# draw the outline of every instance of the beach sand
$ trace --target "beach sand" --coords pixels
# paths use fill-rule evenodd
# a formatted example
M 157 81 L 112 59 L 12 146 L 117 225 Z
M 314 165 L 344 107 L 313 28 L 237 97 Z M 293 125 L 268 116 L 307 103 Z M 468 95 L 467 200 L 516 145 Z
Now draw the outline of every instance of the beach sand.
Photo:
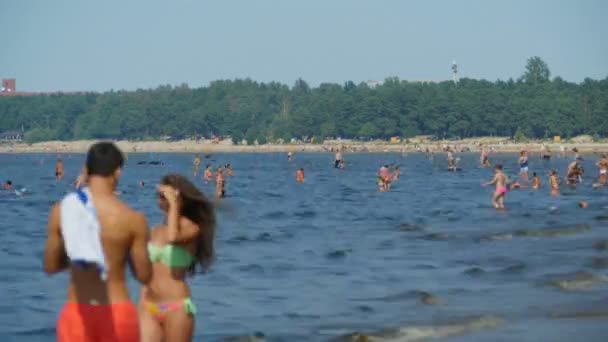
M 560 153 L 563 149 L 569 152 L 575 147 L 582 153 L 599 153 L 608 152 L 608 141 L 592 142 L 588 139 L 573 139 L 567 142 L 535 141 L 516 143 L 507 138 L 478 138 L 459 140 L 444 140 L 430 141 L 424 138 L 414 138 L 405 143 L 393 143 L 382 141 L 361 142 L 350 140 L 328 140 L 318 144 L 276 144 L 254 145 L 234 145 L 229 139 L 214 143 L 210 140 L 154 141 L 114 141 L 125 153 L 198 153 L 202 154 L 225 153 L 258 153 L 281 152 L 312 152 L 329 153 L 341 148 L 348 152 L 366 152 L 373 153 L 396 152 L 411 152 L 431 150 L 436 152 L 449 145 L 458 151 L 462 150 L 474 152 L 478 152 L 482 144 L 492 149 L 496 153 L 511 153 L 518 152 L 524 149 L 531 152 L 540 152 L 547 149 L 553 153 Z M 0 153 L 85 153 L 96 140 L 82 140 L 78 141 L 53 141 L 30 144 L 24 143 L 11 143 L 5 142 L 0 145 Z

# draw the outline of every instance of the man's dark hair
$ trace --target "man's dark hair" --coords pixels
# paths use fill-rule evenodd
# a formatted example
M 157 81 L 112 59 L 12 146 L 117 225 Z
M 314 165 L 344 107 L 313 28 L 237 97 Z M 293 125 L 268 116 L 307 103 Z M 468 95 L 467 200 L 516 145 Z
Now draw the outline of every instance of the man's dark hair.
M 503 165 L 501 164 L 497 164 L 496 167 L 497 170 L 503 170 Z
M 89 176 L 98 176 L 107 177 L 112 175 L 115 171 L 123 166 L 124 162 L 124 156 L 118 147 L 113 142 L 100 142 L 91 146 L 88 152 L 86 163 L 87 172 Z

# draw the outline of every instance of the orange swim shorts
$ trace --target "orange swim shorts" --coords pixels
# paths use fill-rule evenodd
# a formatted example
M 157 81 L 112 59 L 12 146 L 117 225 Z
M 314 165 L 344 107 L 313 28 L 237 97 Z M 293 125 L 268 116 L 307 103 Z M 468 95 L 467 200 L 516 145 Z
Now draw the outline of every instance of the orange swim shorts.
M 139 325 L 137 309 L 133 303 L 128 302 L 105 305 L 97 305 L 68 302 L 64 306 L 60 314 L 57 326 L 57 338 L 59 342 L 139 342 Z

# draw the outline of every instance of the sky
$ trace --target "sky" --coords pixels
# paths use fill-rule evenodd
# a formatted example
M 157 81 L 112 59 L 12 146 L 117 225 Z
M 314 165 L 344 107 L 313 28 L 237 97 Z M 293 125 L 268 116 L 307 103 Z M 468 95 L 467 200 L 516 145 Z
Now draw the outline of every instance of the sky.
M 75 0 L 0 0 L 0 78 L 17 78 L 17 91 L 99 91 L 145 88 L 186 83 L 193 87 L 205 86 L 217 79 L 249 78 L 262 82 L 276 81 L 291 85 L 300 77 L 313 86 L 326 82 L 342 83 L 351 80 L 357 83 L 394 77 L 415 81 L 438 81 L 451 79 L 451 64 L 454 59 L 458 63 L 460 77 L 494 80 L 520 77 L 528 57 L 539 56 L 548 63 L 553 76 L 580 83 L 585 78 L 602 79 L 608 76 L 608 1 L 600 0 L 444 0 L 299 0 L 216 0 L 109 0 L 97 1 Z

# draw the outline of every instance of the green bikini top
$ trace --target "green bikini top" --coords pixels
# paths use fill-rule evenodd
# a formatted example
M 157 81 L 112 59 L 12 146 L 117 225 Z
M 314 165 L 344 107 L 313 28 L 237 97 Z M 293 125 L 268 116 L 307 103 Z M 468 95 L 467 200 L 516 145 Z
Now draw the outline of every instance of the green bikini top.
M 151 262 L 155 262 L 159 261 L 163 263 L 169 267 L 188 267 L 195 261 L 191 255 L 187 250 L 182 247 L 171 244 L 167 244 L 162 247 L 157 246 L 149 242 L 147 247 Z

